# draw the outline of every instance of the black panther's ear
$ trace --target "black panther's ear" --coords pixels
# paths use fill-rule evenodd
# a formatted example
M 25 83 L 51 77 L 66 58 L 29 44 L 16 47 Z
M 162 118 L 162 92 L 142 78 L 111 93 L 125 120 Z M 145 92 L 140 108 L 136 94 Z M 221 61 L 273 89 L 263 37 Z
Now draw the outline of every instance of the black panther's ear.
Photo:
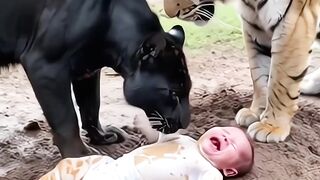
M 143 62 L 144 61 L 149 59 L 153 59 L 157 57 L 160 51 L 161 52 L 166 46 L 166 41 L 165 37 L 163 33 L 156 33 L 149 37 L 143 42 L 142 46 L 138 52 L 139 56 Z
M 175 25 L 175 26 L 171 28 L 171 29 L 168 33 L 174 38 L 175 42 L 179 44 L 182 47 L 184 43 L 185 39 L 185 33 L 183 28 L 181 28 L 183 27 L 179 25 Z

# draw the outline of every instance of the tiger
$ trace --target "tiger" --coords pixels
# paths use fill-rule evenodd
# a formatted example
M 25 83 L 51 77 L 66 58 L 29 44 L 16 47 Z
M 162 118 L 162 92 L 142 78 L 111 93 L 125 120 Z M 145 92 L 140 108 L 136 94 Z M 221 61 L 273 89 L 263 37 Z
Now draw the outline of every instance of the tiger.
M 298 98 L 302 91 L 308 93 L 317 86 L 320 92 L 320 71 L 314 73 L 307 76 L 303 83 L 302 81 L 308 70 L 308 60 L 312 51 L 310 49 L 315 39 L 318 30 L 317 26 L 319 22 L 320 0 L 238 0 L 233 2 L 237 4 L 242 23 L 242 29 L 253 85 L 253 99 L 250 107 L 239 110 L 235 117 L 236 122 L 241 126 L 248 127 L 247 132 L 251 137 L 257 141 L 268 143 L 285 141 L 290 134 L 292 119 L 298 109 Z M 214 15 L 216 1 L 217 2 L 227 3 L 233 0 L 164 0 L 164 12 L 171 18 L 176 17 L 182 20 L 195 22 L 197 24 L 206 24 Z

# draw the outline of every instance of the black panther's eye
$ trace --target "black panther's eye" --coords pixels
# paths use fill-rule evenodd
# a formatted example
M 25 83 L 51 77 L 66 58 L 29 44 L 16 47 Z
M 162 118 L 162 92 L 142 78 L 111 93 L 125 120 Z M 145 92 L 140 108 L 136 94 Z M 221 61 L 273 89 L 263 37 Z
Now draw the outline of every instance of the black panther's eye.
M 177 104 L 179 104 L 180 100 L 179 99 L 178 93 L 175 91 L 170 90 L 169 93 L 170 93 L 169 97 L 171 98 L 171 101 Z

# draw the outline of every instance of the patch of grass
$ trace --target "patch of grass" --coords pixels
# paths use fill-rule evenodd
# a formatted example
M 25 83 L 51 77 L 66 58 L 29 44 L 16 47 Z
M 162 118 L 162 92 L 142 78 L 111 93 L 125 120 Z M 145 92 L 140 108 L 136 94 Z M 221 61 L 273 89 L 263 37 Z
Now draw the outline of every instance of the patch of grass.
M 158 15 L 163 28 L 167 31 L 173 26 L 178 24 L 182 26 L 186 33 L 186 42 L 185 46 L 192 51 L 202 49 L 206 49 L 216 44 L 228 44 L 233 46 L 237 48 L 243 48 L 243 44 L 241 26 L 240 19 L 238 15 L 233 6 L 229 5 L 216 4 L 216 9 L 214 17 L 207 25 L 203 26 L 198 26 L 191 22 L 187 22 L 179 20 L 176 18 L 170 19 L 163 16 L 165 14 L 162 9 L 162 5 L 151 5 L 151 7 Z

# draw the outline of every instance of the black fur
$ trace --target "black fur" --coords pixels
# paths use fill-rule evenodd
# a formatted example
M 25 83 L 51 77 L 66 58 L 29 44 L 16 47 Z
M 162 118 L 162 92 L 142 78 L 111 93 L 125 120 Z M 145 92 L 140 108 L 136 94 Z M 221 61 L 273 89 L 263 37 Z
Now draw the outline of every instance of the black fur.
M 21 63 L 26 72 L 46 118 L 52 129 L 55 144 L 57 145 L 63 157 L 73 157 L 86 155 L 90 152 L 80 139 L 77 119 L 71 97 L 71 83 L 72 83 L 77 103 L 80 109 L 82 128 L 87 130 L 92 144 L 110 144 L 124 140 L 120 132 L 114 129 L 104 132 L 99 123 L 100 89 L 99 85 L 100 77 L 100 69 L 105 66 L 111 67 L 121 74 L 124 79 L 124 94 L 129 103 L 142 108 L 146 111 L 157 111 L 174 125 L 169 133 L 174 132 L 179 128 L 184 128 L 188 125 L 190 117 L 189 104 L 189 94 L 191 83 L 182 48 L 184 40 L 183 28 L 177 26 L 169 33 L 164 32 L 157 17 L 149 8 L 145 0 L 9 0 L 0 0 L 0 66 L 6 66 L 10 64 Z

